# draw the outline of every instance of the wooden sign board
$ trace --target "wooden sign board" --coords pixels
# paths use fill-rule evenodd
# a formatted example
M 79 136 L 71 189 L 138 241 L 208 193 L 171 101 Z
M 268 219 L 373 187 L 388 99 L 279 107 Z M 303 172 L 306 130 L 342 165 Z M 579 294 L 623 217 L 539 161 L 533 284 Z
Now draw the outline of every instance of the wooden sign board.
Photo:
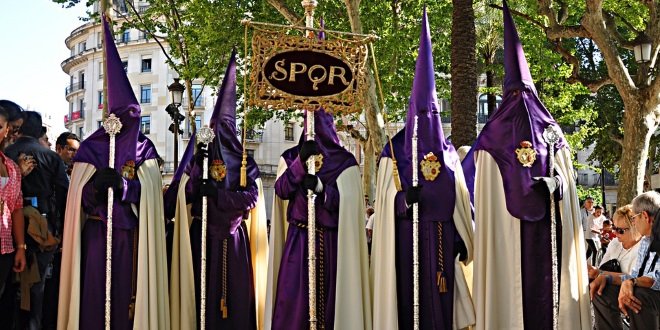
M 249 105 L 278 110 L 298 109 L 303 110 L 316 110 L 322 107 L 328 112 L 347 113 L 361 112 L 366 105 L 367 74 L 368 44 L 364 41 L 348 39 L 338 39 L 323 40 L 288 34 L 284 31 L 259 30 L 255 30 L 252 40 L 252 70 L 250 76 Z

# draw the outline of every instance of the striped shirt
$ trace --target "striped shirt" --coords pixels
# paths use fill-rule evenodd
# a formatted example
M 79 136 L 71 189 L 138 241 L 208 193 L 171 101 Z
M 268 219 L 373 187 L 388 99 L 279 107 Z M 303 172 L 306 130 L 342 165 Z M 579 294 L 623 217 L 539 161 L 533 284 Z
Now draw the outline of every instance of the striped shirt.
M 621 276 L 622 281 L 623 281 L 637 277 L 648 277 L 653 279 L 653 284 L 651 288 L 653 290 L 660 291 L 660 252 L 650 251 L 652 240 L 650 236 L 645 236 L 640 240 L 637 260 L 635 265 L 632 270 L 631 275 L 625 274 Z
M 0 210 L 1 214 L 0 223 L 0 254 L 7 254 L 13 252 L 14 250 L 12 235 L 12 214 L 14 211 L 23 207 L 23 202 L 21 190 L 21 175 L 17 165 L 0 151 L 0 159 L 6 166 L 8 174 L 7 184 L 0 188 Z

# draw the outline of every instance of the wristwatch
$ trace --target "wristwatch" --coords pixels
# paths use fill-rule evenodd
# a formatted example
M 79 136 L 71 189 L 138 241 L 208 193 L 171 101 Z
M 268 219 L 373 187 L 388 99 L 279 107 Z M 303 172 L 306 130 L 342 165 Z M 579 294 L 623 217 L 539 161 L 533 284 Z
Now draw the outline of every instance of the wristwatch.
M 17 244 L 17 248 L 20 249 L 28 250 L 27 249 L 27 244 L 23 243 L 24 244 Z

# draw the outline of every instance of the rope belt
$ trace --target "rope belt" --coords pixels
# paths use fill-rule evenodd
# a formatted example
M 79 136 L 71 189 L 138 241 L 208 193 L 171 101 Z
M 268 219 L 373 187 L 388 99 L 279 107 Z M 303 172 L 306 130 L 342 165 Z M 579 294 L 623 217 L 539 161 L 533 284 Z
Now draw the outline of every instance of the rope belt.
M 438 288 L 440 293 L 444 293 L 448 292 L 444 270 L 444 260 L 442 235 L 443 227 L 441 222 L 437 222 L 438 240 L 438 255 L 437 264 L 438 270 L 436 276 L 436 280 Z
M 228 319 L 227 295 L 228 291 L 227 290 L 227 239 L 225 238 L 222 243 L 222 252 L 221 265 L 222 269 L 221 284 L 221 291 L 220 310 L 222 314 L 223 319 Z
M 320 329 L 325 329 L 326 322 L 325 315 L 326 296 L 325 291 L 325 249 L 324 234 L 327 228 L 317 225 L 316 230 L 316 234 L 319 247 L 317 265 L 319 270 L 318 275 L 318 286 L 317 290 L 319 298 L 317 301 L 317 309 L 318 313 L 317 324 Z M 295 223 L 296 226 L 303 229 L 308 229 L 307 225 L 303 223 Z

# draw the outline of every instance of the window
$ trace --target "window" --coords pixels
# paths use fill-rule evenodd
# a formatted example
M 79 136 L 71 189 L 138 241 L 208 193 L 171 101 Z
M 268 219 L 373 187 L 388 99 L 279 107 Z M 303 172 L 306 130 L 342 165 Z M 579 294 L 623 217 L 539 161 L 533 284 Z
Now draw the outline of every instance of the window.
M 102 37 L 102 33 L 101 32 L 97 32 L 96 38 L 97 42 L 97 48 L 102 48 L 103 41 Z
M 80 71 L 79 74 L 79 85 L 80 89 L 84 89 L 85 81 L 85 73 L 84 71 Z
M 293 141 L 294 139 L 294 130 L 293 123 L 287 123 L 285 127 L 285 140 L 288 141 Z
M 82 140 L 84 137 L 84 127 L 79 127 L 78 130 L 78 137 Z
M 82 42 L 78 44 L 78 53 L 81 53 L 85 51 L 86 49 L 86 42 Z
M 103 104 L 104 100 L 103 99 L 103 91 L 98 91 L 98 109 L 102 109 L 103 108 Z
M 78 110 L 81 111 L 81 112 L 85 110 L 85 106 L 84 99 L 79 99 L 79 106 Z
M 103 79 L 104 73 L 104 64 L 103 62 L 99 62 L 98 69 L 99 74 L 98 75 L 98 79 Z
M 192 87 L 192 97 L 195 102 L 193 107 L 201 107 L 203 102 L 203 96 L 201 95 L 202 91 L 202 86 L 199 84 L 193 84 Z
M 97 129 L 102 127 L 103 123 L 103 122 L 102 120 L 98 120 L 97 123 Z
M 117 0 L 119 1 L 115 1 L 115 6 L 117 11 L 121 13 L 127 13 L 127 8 L 128 8 L 125 0 Z
M 254 156 L 255 150 L 253 149 L 246 149 L 246 153 L 248 157 L 254 158 Z
M 128 67 L 128 60 L 124 60 L 126 61 L 122 61 L 122 64 L 125 72 L 127 73 Z
M 130 30 L 127 29 L 127 30 L 122 31 L 121 33 L 116 36 L 117 42 L 120 43 L 126 43 L 130 41 Z
M 186 116 L 186 123 L 184 129 L 185 133 L 185 137 L 186 135 L 189 139 L 192 135 L 192 134 L 189 123 L 189 118 L 190 117 Z M 202 119 L 201 115 L 195 115 L 195 125 L 197 132 L 202 126 Z
M 141 119 L 140 127 L 140 131 L 144 134 L 150 134 L 150 116 L 142 116 Z
M 151 103 L 151 85 L 141 85 L 140 88 L 140 103 Z
M 141 64 L 141 72 L 151 72 L 151 66 L 152 62 L 151 58 L 143 58 Z
M 195 126 L 197 131 L 199 131 L 201 129 L 202 125 L 202 120 L 201 115 L 196 115 L 195 118 Z

